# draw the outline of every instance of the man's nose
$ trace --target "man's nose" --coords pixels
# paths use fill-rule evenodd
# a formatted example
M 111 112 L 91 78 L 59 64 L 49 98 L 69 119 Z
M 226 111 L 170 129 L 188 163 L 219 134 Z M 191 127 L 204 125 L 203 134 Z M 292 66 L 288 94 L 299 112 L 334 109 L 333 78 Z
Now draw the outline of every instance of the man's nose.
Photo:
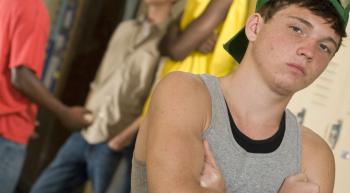
M 315 53 L 317 45 L 318 44 L 314 41 L 310 40 L 304 40 L 300 45 L 297 50 L 297 55 L 302 56 L 304 56 L 307 61 L 309 62 L 313 60 Z

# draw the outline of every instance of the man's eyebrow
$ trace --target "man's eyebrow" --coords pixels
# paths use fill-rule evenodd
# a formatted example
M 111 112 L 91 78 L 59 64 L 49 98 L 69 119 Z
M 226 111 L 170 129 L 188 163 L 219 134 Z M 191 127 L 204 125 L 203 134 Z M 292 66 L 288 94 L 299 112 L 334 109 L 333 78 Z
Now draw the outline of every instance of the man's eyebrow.
M 287 16 L 290 18 L 295 19 L 301 22 L 307 26 L 311 28 L 315 27 L 308 21 L 302 18 L 295 16 Z M 337 49 L 339 45 L 340 44 L 336 43 L 338 42 L 333 39 L 335 38 L 329 37 L 325 39 L 325 41 L 329 41 L 333 43 L 334 44 Z
M 329 41 L 333 43 L 337 49 L 339 46 L 339 45 L 333 38 L 329 37 L 325 39 L 325 41 Z
M 310 22 L 302 18 L 294 16 L 287 16 L 290 18 L 298 20 L 309 27 L 312 28 L 314 27 Z

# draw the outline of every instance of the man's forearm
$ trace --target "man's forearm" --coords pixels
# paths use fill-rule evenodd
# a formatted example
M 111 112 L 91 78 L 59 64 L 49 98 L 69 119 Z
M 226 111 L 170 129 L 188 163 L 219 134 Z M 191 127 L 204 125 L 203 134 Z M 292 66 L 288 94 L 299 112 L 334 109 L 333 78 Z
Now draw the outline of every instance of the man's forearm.
M 15 88 L 32 101 L 42 107 L 55 114 L 56 116 L 61 117 L 61 115 L 65 113 L 67 107 L 52 95 L 42 82 L 39 80 L 31 70 L 23 66 L 11 69 L 12 83 Z
M 162 49 L 162 54 L 166 55 L 175 60 L 181 60 L 185 58 L 189 54 L 193 51 L 197 49 L 197 47 L 211 35 L 212 35 L 215 29 L 226 17 L 228 11 L 233 0 L 212 0 L 209 4 L 207 8 L 203 13 L 203 14 L 193 21 L 185 30 L 181 32 L 174 26 L 169 29 L 170 34 L 166 35 L 162 41 L 161 45 Z

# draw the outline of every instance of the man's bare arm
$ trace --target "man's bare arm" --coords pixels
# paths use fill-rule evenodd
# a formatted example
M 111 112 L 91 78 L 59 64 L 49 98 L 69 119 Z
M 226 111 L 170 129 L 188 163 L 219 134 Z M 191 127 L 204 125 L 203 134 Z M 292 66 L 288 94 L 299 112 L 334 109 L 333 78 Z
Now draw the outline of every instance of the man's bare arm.
M 335 176 L 335 163 L 333 154 L 331 150 L 324 140 L 319 136 L 315 133 L 309 129 L 304 127 L 302 136 L 303 140 L 302 147 L 303 151 L 302 152 L 302 167 L 303 171 L 307 176 L 309 181 L 318 185 L 319 185 L 320 193 L 332 193 L 333 191 Z
M 199 17 L 192 21 L 189 25 L 184 31 L 180 32 L 179 27 L 179 21 L 171 24 L 167 33 L 164 37 L 161 42 L 160 47 L 161 54 L 169 57 L 174 60 L 182 60 L 190 53 L 198 48 L 202 42 L 206 41 L 209 37 L 213 35 L 215 29 L 220 23 L 224 21 L 233 0 L 211 0 L 206 9 Z
M 92 120 L 92 118 L 88 110 L 82 107 L 74 106 L 76 107 L 69 107 L 65 105 L 52 95 L 39 79 L 35 75 L 33 71 L 28 68 L 24 66 L 20 66 L 11 69 L 11 77 L 12 85 L 25 96 L 35 103 L 47 110 L 51 112 L 58 117 L 61 122 L 68 128 L 78 129 L 89 125 Z
M 200 183 L 201 172 L 204 165 L 204 148 L 202 138 L 203 129 L 207 127 L 208 112 L 210 112 L 210 98 L 204 85 L 198 78 L 188 74 L 178 72 L 171 74 L 162 80 L 153 94 L 149 113 L 141 129 L 146 129 L 148 132 L 146 152 L 147 175 L 149 193 L 160 193 L 172 191 L 180 193 L 213 192 L 223 192 L 222 187 L 202 187 Z

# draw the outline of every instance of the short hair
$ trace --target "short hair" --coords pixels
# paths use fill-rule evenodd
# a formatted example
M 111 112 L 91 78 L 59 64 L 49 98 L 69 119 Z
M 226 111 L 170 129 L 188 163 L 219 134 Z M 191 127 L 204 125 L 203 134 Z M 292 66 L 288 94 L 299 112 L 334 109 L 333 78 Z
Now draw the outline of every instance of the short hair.
M 274 14 L 290 5 L 296 5 L 305 8 L 309 10 L 314 14 L 323 18 L 327 21 L 327 23 L 331 24 L 332 29 L 341 37 L 345 37 L 347 36 L 345 28 L 346 24 L 344 23 L 334 7 L 330 1 L 331 0 L 270 0 L 257 12 L 264 18 L 265 22 L 269 21 L 274 15 Z

